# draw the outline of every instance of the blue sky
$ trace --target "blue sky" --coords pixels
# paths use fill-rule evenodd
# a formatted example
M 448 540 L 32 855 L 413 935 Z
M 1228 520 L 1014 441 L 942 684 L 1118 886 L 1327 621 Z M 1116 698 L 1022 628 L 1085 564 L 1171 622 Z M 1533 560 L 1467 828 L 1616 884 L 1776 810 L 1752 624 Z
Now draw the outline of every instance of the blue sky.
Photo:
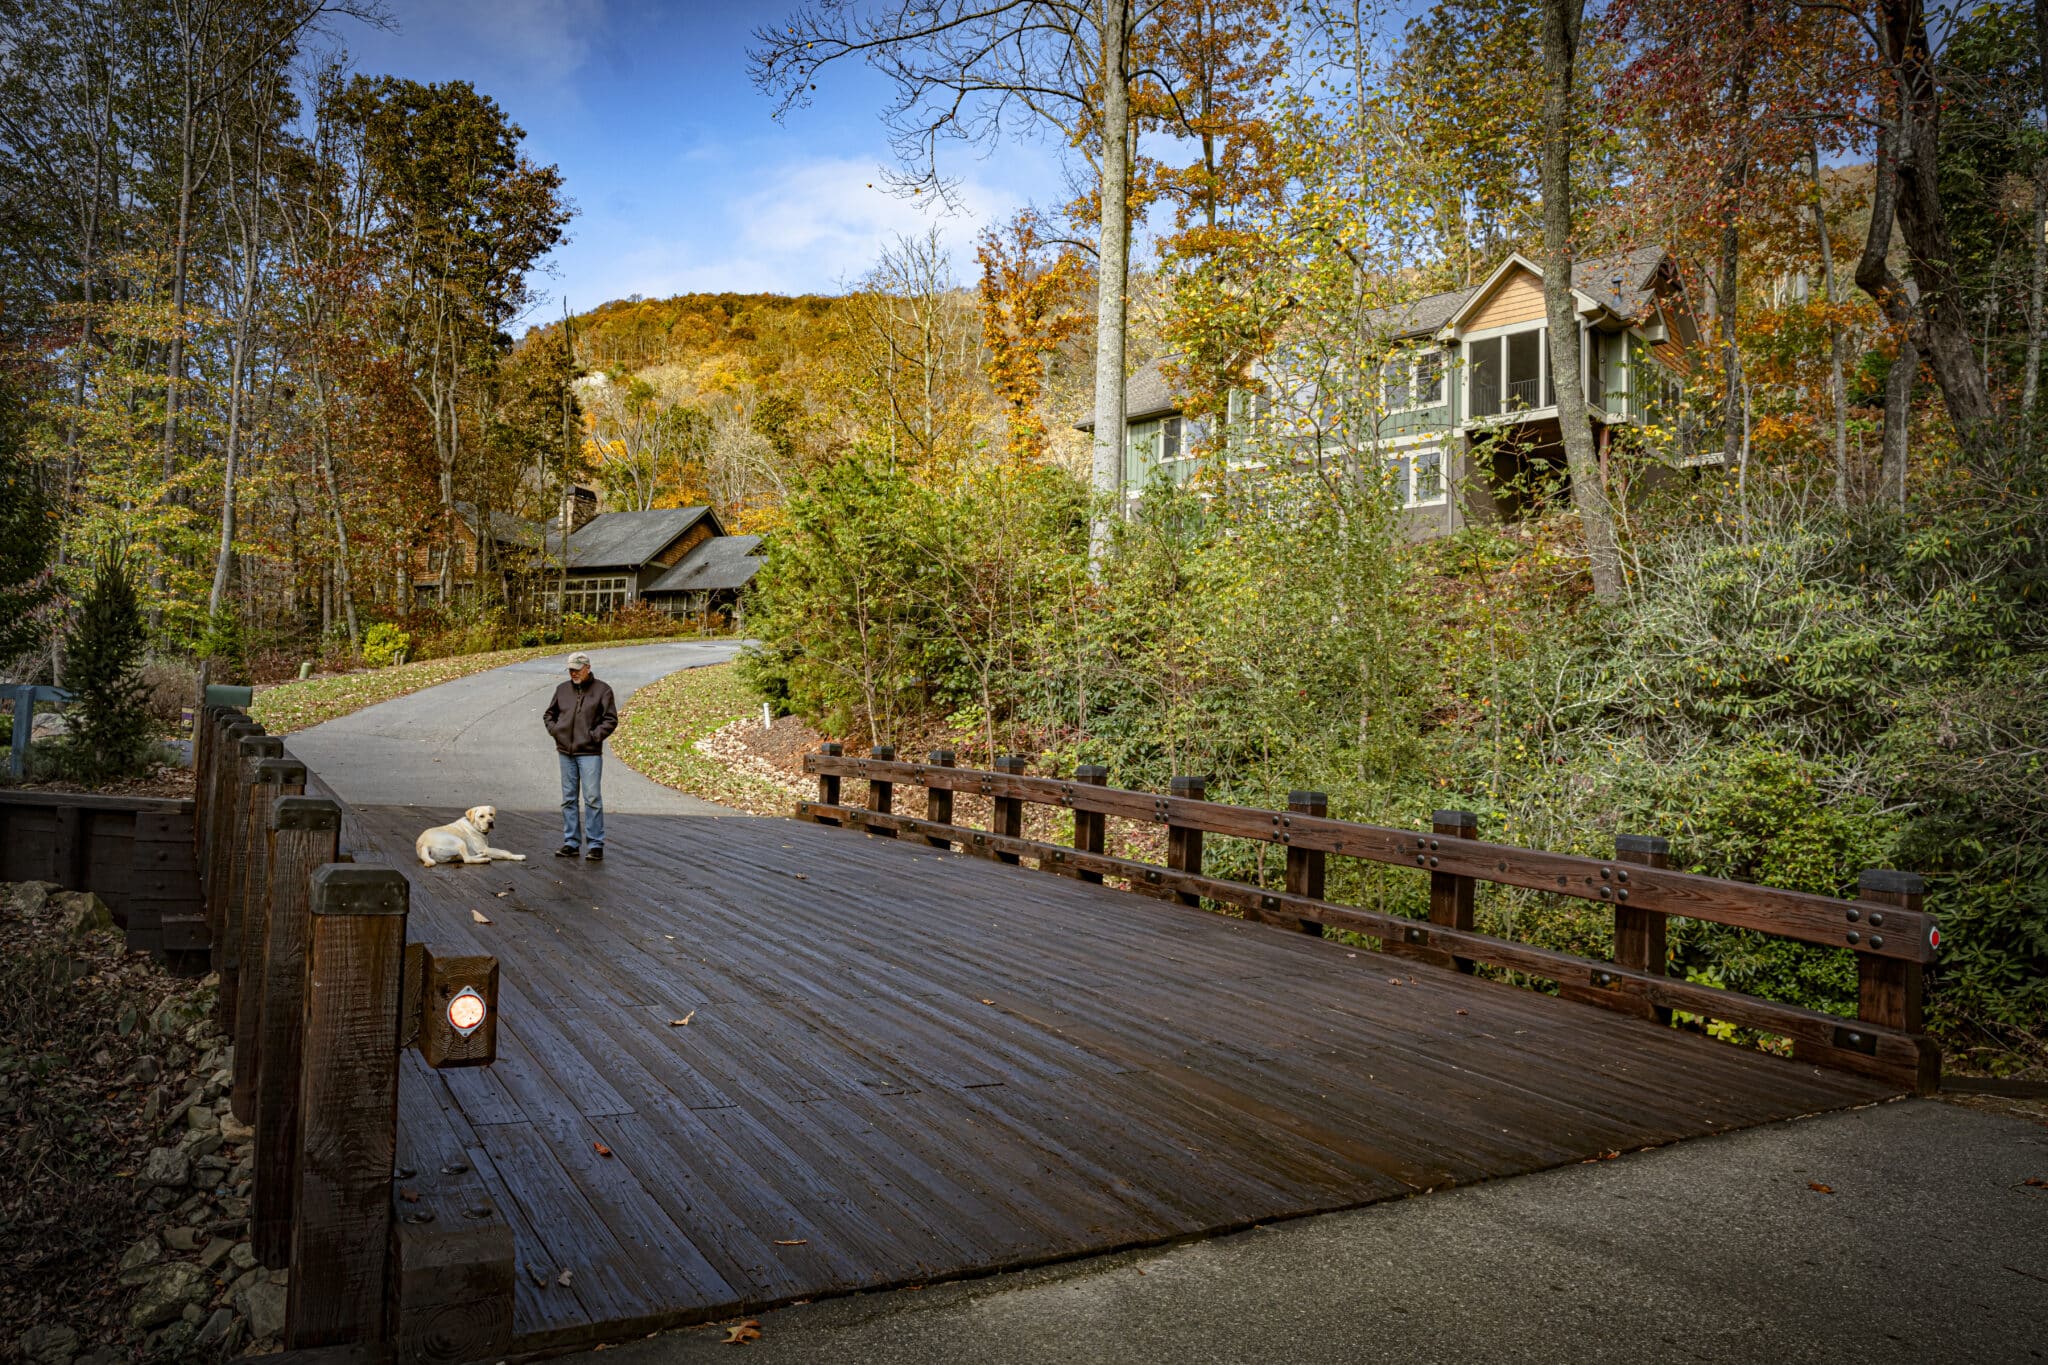
M 890 157 L 880 117 L 890 90 L 863 67 L 828 72 L 810 106 L 779 124 L 748 80 L 745 52 L 752 26 L 782 18 L 792 0 L 392 0 L 399 30 L 382 34 L 351 25 L 334 32 L 361 71 L 429 81 L 468 80 L 495 99 L 526 132 L 529 154 L 560 167 L 577 210 L 569 242 L 552 254 L 545 316 L 638 293 L 650 297 L 693 291 L 832 292 L 864 271 L 891 236 L 937 223 L 948 237 L 962 282 L 973 279 L 973 235 L 1030 201 L 1051 207 L 1065 199 L 1052 146 L 1006 147 L 987 159 L 962 148 L 947 169 L 961 181 L 966 214 L 945 219 L 882 192 L 878 173 Z

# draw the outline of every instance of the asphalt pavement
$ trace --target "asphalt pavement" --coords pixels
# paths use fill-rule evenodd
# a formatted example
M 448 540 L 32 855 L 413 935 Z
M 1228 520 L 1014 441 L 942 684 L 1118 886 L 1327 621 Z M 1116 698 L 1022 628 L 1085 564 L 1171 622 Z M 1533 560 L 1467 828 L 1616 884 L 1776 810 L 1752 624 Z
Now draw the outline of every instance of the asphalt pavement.
M 827 1362 L 837 1365 L 1185 1365 L 1189 1362 L 1444 1365 L 1484 1362 L 1922 1363 L 2048 1361 L 2048 1185 L 2048 1123 L 1907 1099 L 1199 1241 L 959 1283 L 824 1301 L 761 1314 L 744 1358 L 723 1342 L 730 1324 L 666 1333 L 606 1350 L 603 1365 L 684 1365 L 696 1361 Z
M 450 820 L 472 806 L 489 804 L 504 810 L 556 810 L 561 803 L 557 755 L 540 719 L 558 683 L 567 679 L 566 652 L 515 664 L 433 686 L 291 735 L 286 746 L 343 799 L 356 806 L 420 806 Z M 731 640 L 693 640 L 590 650 L 594 675 L 611 685 L 621 708 L 636 689 L 677 670 L 730 661 L 745 643 Z M 735 812 L 645 779 L 608 753 L 602 779 L 606 813 L 722 815 Z

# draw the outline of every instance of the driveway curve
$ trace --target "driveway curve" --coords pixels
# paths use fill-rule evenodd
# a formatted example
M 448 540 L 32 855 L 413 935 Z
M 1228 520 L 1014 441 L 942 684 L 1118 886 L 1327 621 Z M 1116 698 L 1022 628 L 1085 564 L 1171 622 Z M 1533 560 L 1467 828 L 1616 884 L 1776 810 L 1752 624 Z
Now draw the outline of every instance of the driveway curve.
M 419 806 L 453 816 L 474 805 L 490 804 L 504 810 L 554 810 L 560 804 L 557 755 L 540 719 L 558 682 L 566 677 L 564 654 L 512 664 L 437 685 L 295 733 L 287 739 L 288 750 L 344 800 L 355 806 Z M 611 685 L 621 708 L 638 688 L 679 670 L 731 661 L 745 641 L 690 641 L 590 650 L 594 674 Z M 603 792 L 607 814 L 725 815 L 735 811 L 655 783 L 615 760 L 605 764 Z

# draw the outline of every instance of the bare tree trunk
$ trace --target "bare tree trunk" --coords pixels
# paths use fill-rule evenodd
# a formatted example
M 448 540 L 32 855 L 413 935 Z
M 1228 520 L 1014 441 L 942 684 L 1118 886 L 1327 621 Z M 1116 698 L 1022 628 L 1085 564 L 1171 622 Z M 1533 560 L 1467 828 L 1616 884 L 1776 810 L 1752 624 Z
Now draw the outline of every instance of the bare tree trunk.
M 1095 376 L 1092 484 L 1098 499 L 1106 504 L 1091 521 L 1090 563 L 1099 567 L 1107 555 L 1111 517 L 1121 511 L 1126 384 L 1126 333 L 1128 257 L 1128 143 L 1129 121 L 1126 45 L 1129 22 L 1129 0 L 1103 0 L 1102 117 L 1100 144 L 1097 335 Z
M 320 473 L 328 500 L 336 539 L 335 561 L 333 570 L 334 592 L 339 599 L 351 649 L 360 648 L 360 642 L 349 556 L 349 537 L 333 461 L 331 417 L 325 369 L 316 365 L 313 375 L 318 429 L 317 445 Z
M 2039 378 L 2044 329 L 2044 288 L 2048 288 L 2048 151 L 2037 159 L 2034 176 L 2033 196 L 2034 222 L 2031 254 L 2032 267 L 2022 411 L 2029 419 L 2033 414 L 2039 390 Z M 2034 11 L 2044 120 L 2048 120 L 2048 0 L 2035 0 Z
M 1899 353 L 1887 378 L 1883 441 L 1880 464 L 1880 496 L 1903 510 L 1907 459 L 1907 427 L 1913 383 L 1919 362 L 1913 305 L 1904 283 L 1892 274 L 1887 260 L 1898 193 L 1895 156 L 1896 128 L 1887 124 L 1878 131 L 1869 226 L 1863 253 L 1856 268 L 1856 284 L 1879 304 L 1899 342 Z
M 1847 404 L 1844 368 L 1844 335 L 1839 323 L 1831 318 L 1829 324 L 1830 350 L 1830 395 L 1833 409 L 1834 445 L 1834 500 L 1838 511 L 1847 511 L 1850 495 L 1850 473 L 1848 457 Z M 1824 189 L 1816 146 L 1810 152 L 1810 163 L 1815 194 L 1813 211 L 1824 271 L 1828 302 L 1831 309 L 1839 305 L 1842 297 L 1831 246 L 1831 236 L 1827 221 Z
M 255 122 L 250 171 L 250 203 L 245 217 L 241 205 L 231 138 L 223 133 L 224 164 L 229 184 L 225 188 L 242 227 L 242 276 L 231 361 L 223 471 L 223 497 L 218 550 L 209 599 L 209 615 L 217 615 L 223 607 L 234 563 L 234 539 L 237 527 L 238 464 L 242 451 L 241 433 L 243 380 L 247 370 L 251 327 L 260 294 L 264 245 L 262 151 L 270 116 L 266 102 L 252 101 Z
M 1953 263 L 1954 255 L 1938 182 L 1939 108 L 1941 93 L 1930 48 L 1922 0 L 1878 0 L 1877 33 L 1898 89 L 1894 158 L 1897 221 L 1912 258 L 1912 274 L 1920 290 L 1919 310 L 1923 323 L 1923 346 L 1965 451 L 1995 435 L 1995 404 L 1973 348 Z
M 1572 288 L 1574 257 L 1570 177 L 1574 65 L 1584 0 L 1544 0 L 1542 45 L 1545 91 L 1540 171 L 1543 203 L 1544 290 L 1550 345 L 1550 366 L 1574 502 L 1584 526 L 1595 596 L 1612 600 L 1622 589 L 1611 507 L 1600 475 L 1585 398 L 1581 349 Z

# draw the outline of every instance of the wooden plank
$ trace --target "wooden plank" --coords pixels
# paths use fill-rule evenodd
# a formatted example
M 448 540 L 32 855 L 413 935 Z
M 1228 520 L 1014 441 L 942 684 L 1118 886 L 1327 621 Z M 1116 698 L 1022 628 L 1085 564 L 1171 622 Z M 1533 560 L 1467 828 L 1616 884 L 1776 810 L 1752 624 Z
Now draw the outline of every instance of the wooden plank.
M 401 1361 L 466 1362 L 502 1357 L 510 1350 L 514 1329 L 515 1242 L 512 1224 L 501 1203 L 467 1159 L 462 1140 L 434 1099 L 431 1074 L 416 1053 L 405 1054 L 400 1089 L 391 1276 L 393 1346 Z
M 291 1260 L 285 1345 L 293 1349 L 374 1339 L 383 1333 L 391 1218 L 390 1180 L 394 1163 L 397 1077 L 397 1015 L 406 924 L 407 882 L 396 870 L 366 865 L 326 864 L 312 876 Z
M 281 798 L 303 794 L 306 771 L 301 763 L 282 757 L 259 760 L 249 795 L 245 836 L 246 860 L 227 928 L 229 955 L 219 986 L 220 993 L 235 995 L 231 1100 L 232 1112 L 245 1123 L 254 1123 L 256 1086 L 261 1042 L 262 995 L 268 983 L 266 962 L 269 912 L 272 895 L 273 820 L 275 803 Z

